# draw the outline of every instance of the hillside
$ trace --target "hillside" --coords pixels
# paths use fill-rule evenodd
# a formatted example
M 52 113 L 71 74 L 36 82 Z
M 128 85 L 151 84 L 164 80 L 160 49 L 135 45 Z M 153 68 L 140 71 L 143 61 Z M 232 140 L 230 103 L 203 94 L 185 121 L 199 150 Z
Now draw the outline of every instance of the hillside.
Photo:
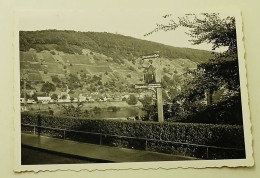
M 207 61 L 208 59 L 212 57 L 211 53 L 208 51 L 185 48 L 174 47 L 153 42 L 144 40 L 137 39 L 132 37 L 124 36 L 119 34 L 115 34 L 103 32 L 81 32 L 69 31 L 47 30 L 44 31 L 20 31 L 20 51 L 27 51 L 31 48 L 35 49 L 39 52 L 45 50 L 54 50 L 61 51 L 65 53 L 76 54 L 83 54 L 83 49 L 88 49 L 94 52 L 106 55 L 106 56 L 110 57 L 115 61 L 119 63 L 122 62 L 122 58 L 132 61 L 141 56 L 149 54 L 159 50 L 161 57 L 172 59 L 189 59 L 194 62 L 198 63 Z
M 187 76 L 183 75 L 187 69 L 196 69 L 197 64 L 208 60 L 211 56 L 211 52 L 199 50 L 173 47 L 161 44 L 137 39 L 116 34 L 91 32 L 58 31 L 54 30 L 47 31 L 25 32 L 20 32 L 20 61 L 21 75 L 27 74 L 28 84 L 28 88 L 34 88 L 40 93 L 43 83 L 48 81 L 56 85 L 56 89 L 54 93 L 59 94 L 68 85 L 71 90 L 70 94 L 76 98 L 78 94 L 89 95 L 95 92 L 99 93 L 97 97 L 101 97 L 109 93 L 118 96 L 124 94 L 146 92 L 134 89 L 133 84 L 144 83 L 143 78 L 144 67 L 148 65 L 146 60 L 143 64 L 140 56 L 153 53 L 155 51 L 160 51 L 160 55 L 161 65 L 163 93 L 164 98 L 174 97 L 179 91 L 183 82 Z

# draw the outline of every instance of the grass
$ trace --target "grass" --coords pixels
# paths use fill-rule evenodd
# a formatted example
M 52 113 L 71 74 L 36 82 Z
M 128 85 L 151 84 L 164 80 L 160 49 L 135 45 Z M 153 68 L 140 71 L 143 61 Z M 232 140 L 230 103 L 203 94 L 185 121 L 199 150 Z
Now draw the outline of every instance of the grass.
M 20 52 L 20 61 L 27 62 L 32 61 L 30 62 L 35 62 L 35 61 L 31 53 L 29 52 Z
M 108 66 L 88 66 L 87 69 L 90 73 L 97 73 L 102 72 L 103 73 L 108 72 L 112 72 L 111 68 Z
M 76 64 L 90 64 L 88 65 L 92 64 L 88 56 L 82 55 L 76 55 L 66 54 L 62 56 L 62 60 L 66 63 L 69 62 L 67 63 Z
M 30 63 L 29 65 L 31 69 L 38 71 L 42 70 L 41 65 L 38 63 Z
M 41 77 L 40 73 L 29 73 L 28 76 L 28 80 L 31 81 L 43 81 L 42 77 Z
M 55 64 L 51 63 L 45 63 L 49 66 L 44 68 L 47 72 L 54 73 L 63 73 L 62 66 L 60 64 L 56 63 Z
M 73 66 L 68 66 L 68 68 L 70 72 L 70 73 L 74 74 L 79 73 L 79 74 L 84 73 L 88 74 L 89 73 L 86 69 L 86 65 L 71 65 Z
M 55 63 L 55 60 L 50 53 L 44 52 L 46 53 L 42 53 L 43 59 L 46 63 Z

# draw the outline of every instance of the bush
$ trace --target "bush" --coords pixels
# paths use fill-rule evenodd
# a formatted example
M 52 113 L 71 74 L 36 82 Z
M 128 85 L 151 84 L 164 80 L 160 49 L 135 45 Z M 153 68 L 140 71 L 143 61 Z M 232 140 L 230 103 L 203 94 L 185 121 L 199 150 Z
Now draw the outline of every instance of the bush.
M 51 54 L 54 55 L 56 54 L 55 51 L 50 51 Z
M 132 105 L 136 105 L 138 101 L 136 97 L 134 95 L 130 95 L 128 99 L 126 100 L 127 104 Z
M 109 106 L 107 109 L 107 110 L 115 112 L 120 110 L 120 108 L 115 106 Z
M 103 142 L 107 145 L 113 145 L 120 146 L 120 143 L 124 142 L 123 147 L 133 147 L 153 151 L 169 153 L 174 153 L 182 155 L 197 156 L 195 157 L 205 158 L 205 148 L 200 145 L 214 146 L 210 149 L 215 149 L 214 147 L 226 147 L 243 149 L 237 152 L 234 149 L 232 154 L 228 155 L 226 153 L 225 158 L 244 158 L 244 143 L 243 126 L 227 125 L 200 124 L 184 123 L 170 123 L 166 122 L 162 123 L 155 122 L 129 121 L 107 120 L 84 119 L 67 117 L 45 116 L 35 114 L 23 113 L 21 114 L 22 124 L 40 125 L 40 126 L 72 130 L 107 134 L 108 138 L 103 138 Z M 224 152 L 223 148 L 219 150 L 211 150 L 209 157 L 215 158 L 219 158 L 219 154 L 214 154 L 218 151 Z M 142 147 L 144 139 L 147 139 L 147 147 Z M 171 141 L 169 142 L 161 142 L 163 141 Z M 136 137 L 134 138 L 128 138 L 130 137 Z

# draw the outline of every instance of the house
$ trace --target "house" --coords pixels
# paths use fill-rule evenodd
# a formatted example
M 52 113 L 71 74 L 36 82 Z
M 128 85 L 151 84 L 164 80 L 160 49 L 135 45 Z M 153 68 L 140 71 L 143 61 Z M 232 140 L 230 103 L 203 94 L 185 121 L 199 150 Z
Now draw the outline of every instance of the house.
M 23 104 L 25 103 L 25 98 L 20 98 L 20 103 Z
M 33 99 L 28 99 L 27 102 L 29 104 L 36 104 L 37 102 Z
M 43 104 L 47 104 L 51 102 L 52 102 L 52 101 L 51 97 L 37 97 L 38 102 L 39 102 Z

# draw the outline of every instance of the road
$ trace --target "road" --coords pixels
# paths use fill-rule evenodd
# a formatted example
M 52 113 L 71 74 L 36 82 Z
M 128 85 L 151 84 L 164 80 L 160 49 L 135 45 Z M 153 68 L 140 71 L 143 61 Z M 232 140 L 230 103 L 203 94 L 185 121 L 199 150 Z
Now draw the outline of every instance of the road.
M 98 163 L 98 162 L 93 160 L 80 158 L 78 157 L 62 154 L 60 154 L 48 151 L 30 147 L 24 146 L 21 147 L 22 165 L 28 165 L 47 164 L 76 164 L 85 163 L 83 164 L 90 163 Z

